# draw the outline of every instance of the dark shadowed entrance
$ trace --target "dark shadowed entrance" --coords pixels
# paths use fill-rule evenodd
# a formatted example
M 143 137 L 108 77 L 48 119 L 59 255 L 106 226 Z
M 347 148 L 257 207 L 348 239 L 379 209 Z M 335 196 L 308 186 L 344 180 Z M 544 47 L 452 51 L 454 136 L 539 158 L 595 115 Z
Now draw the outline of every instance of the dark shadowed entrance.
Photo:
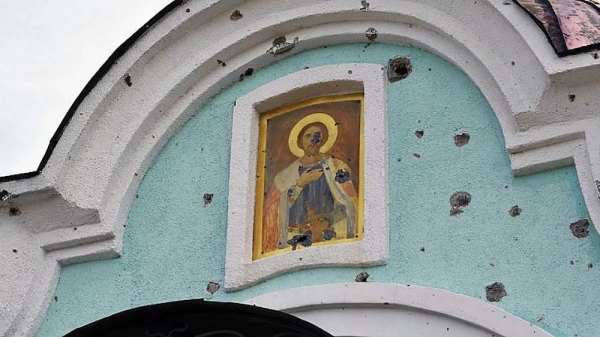
M 325 331 L 309 323 L 291 315 L 281 312 L 248 305 L 233 303 L 209 302 L 201 300 L 188 300 L 141 307 L 121 312 L 79 328 L 69 333 L 64 337 L 210 337 L 333 337 Z

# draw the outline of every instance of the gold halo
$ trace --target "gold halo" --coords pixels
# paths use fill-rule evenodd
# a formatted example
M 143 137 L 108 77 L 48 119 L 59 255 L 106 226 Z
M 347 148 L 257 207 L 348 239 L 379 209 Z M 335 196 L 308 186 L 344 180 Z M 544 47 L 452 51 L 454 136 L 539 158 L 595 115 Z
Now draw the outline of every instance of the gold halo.
M 324 145 L 321 147 L 320 152 L 325 153 L 331 149 L 337 139 L 338 133 L 338 128 L 334 119 L 330 115 L 323 113 L 313 113 L 303 118 L 297 122 L 290 132 L 288 143 L 291 153 L 298 157 L 304 156 L 304 151 L 298 147 L 298 136 L 301 130 L 307 125 L 317 122 L 323 123 L 328 131 L 328 138 Z

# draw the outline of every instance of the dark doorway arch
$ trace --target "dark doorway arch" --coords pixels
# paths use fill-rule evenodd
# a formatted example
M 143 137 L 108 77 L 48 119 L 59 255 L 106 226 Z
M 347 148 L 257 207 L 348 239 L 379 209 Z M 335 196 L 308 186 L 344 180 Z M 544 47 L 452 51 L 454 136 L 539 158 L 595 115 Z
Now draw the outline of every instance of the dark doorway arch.
M 323 330 L 309 323 L 291 315 L 281 312 L 254 306 L 234 303 L 212 302 L 201 300 L 187 300 L 140 307 L 118 313 L 87 325 L 68 333 L 65 337 L 216 337 L 334 337 Z

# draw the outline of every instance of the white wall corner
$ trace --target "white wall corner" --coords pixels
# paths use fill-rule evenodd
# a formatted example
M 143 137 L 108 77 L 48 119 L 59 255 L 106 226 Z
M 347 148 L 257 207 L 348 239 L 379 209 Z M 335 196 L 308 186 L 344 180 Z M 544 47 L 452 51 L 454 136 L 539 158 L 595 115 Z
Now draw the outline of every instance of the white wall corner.
M 600 229 L 600 166 L 596 163 L 600 163 L 600 116 L 584 120 L 565 123 L 553 124 L 506 136 L 506 146 L 510 157 L 512 171 L 517 176 L 521 176 L 551 170 L 570 165 L 575 165 L 581 190 L 591 219 L 596 229 Z
M 340 64 L 308 69 L 293 73 L 271 82 L 251 92 L 237 100 L 234 108 L 232 134 L 229 185 L 227 243 L 225 279 L 225 290 L 230 291 L 239 290 L 276 275 L 301 269 L 331 266 L 365 266 L 386 264 L 389 258 L 388 169 L 386 107 L 387 109 L 385 68 L 378 64 Z M 364 93 L 364 162 L 368 164 L 363 171 L 364 187 L 364 237 L 359 241 L 314 247 L 279 254 L 274 256 L 252 260 L 254 218 L 259 115 L 270 110 L 315 97 L 360 92 Z

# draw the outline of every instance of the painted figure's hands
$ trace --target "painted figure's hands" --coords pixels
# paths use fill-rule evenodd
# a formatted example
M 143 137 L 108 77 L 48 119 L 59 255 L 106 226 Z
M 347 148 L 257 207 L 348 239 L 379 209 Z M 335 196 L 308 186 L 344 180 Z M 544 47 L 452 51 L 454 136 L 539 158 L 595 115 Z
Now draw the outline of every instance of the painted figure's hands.
M 308 170 L 306 171 L 301 174 L 296 184 L 298 187 L 302 188 L 306 185 L 319 179 L 323 174 L 323 170 L 319 168 L 320 169 Z

